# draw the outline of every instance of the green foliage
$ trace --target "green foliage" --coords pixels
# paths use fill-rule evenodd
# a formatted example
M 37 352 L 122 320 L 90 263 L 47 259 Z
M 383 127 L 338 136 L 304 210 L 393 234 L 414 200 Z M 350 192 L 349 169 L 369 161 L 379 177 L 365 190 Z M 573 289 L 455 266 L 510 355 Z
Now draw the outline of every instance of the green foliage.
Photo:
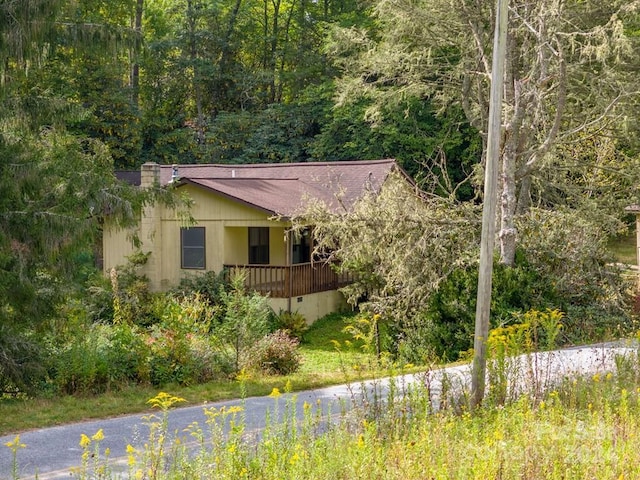
M 115 323 L 125 323 L 141 325 L 147 325 L 155 323 L 159 320 L 159 313 L 155 311 L 155 297 L 149 290 L 148 280 L 145 276 L 138 273 L 138 269 L 147 262 L 148 255 L 139 253 L 130 257 L 128 263 L 119 269 L 113 268 L 110 273 L 110 291 L 95 286 L 91 289 L 93 301 L 103 301 L 105 295 L 111 295 L 112 312 L 104 311 L 103 313 L 112 313 L 112 319 L 104 318 L 95 320 L 111 320 Z M 92 310 L 96 311 L 95 306 Z
M 35 393 L 42 384 L 46 376 L 46 370 L 44 366 L 46 359 L 46 351 L 43 347 L 42 342 L 36 339 L 34 334 L 28 331 L 18 330 L 16 326 L 0 322 L 0 362 L 0 388 L 3 393 L 12 394 L 20 392 Z
M 518 228 L 522 235 L 521 246 L 527 253 L 527 259 L 530 265 L 541 277 L 549 279 L 565 303 L 575 305 L 600 305 L 608 309 L 625 309 L 629 301 L 627 292 L 629 284 L 623 280 L 620 268 L 614 266 L 614 259 L 607 246 L 608 240 L 606 225 L 600 224 L 597 214 L 583 215 L 578 212 L 566 209 L 549 210 L 539 209 L 532 209 L 518 220 Z
M 367 118 L 366 112 L 373 104 L 369 101 L 361 100 L 353 104 L 338 106 L 331 111 L 331 116 L 322 126 L 321 132 L 314 138 L 313 147 L 314 157 L 321 160 L 341 160 L 395 158 L 407 173 L 420 182 L 428 185 L 428 190 L 445 196 L 456 190 L 459 199 L 471 199 L 474 194 L 469 178 L 479 160 L 482 147 L 478 136 L 465 121 L 461 110 L 452 106 L 443 112 L 437 113 L 427 100 L 416 98 L 410 98 L 398 105 L 386 106 L 382 114 L 375 121 Z
M 214 271 L 207 271 L 202 274 L 189 276 L 182 278 L 178 286 L 171 290 L 171 294 L 179 296 L 186 296 L 195 293 L 197 293 L 212 306 L 221 306 L 222 302 L 220 296 L 222 291 L 227 290 L 228 284 L 225 271 L 216 274 Z
M 305 333 L 309 327 L 306 319 L 303 315 L 296 311 L 296 312 L 281 311 L 275 318 L 275 322 L 276 330 L 282 330 L 292 337 L 302 341 Z
M 279 330 L 269 334 L 259 340 L 251 347 L 247 353 L 244 368 L 248 370 L 255 370 L 268 375 L 288 375 L 294 373 L 300 368 L 301 362 L 301 357 L 298 351 L 299 340 L 290 336 L 285 330 Z
M 148 380 L 149 373 L 146 362 L 149 350 L 137 328 L 126 324 L 114 325 L 104 325 L 96 324 L 90 327 L 82 326 L 69 333 L 63 344 L 54 347 L 52 354 L 50 378 L 55 393 L 84 395 L 101 393 L 113 389 L 118 389 L 130 383 L 143 383 Z
M 186 385 L 201 383 L 218 378 L 224 378 L 231 371 L 232 359 L 229 349 L 212 329 L 216 310 L 203 296 L 197 292 L 180 298 L 166 296 L 163 303 L 161 321 L 149 329 L 146 340 L 150 347 L 149 364 L 152 385 L 163 385 L 173 382 Z
M 154 297 L 153 306 L 158 317 L 152 325 L 121 320 L 106 324 L 93 323 L 88 325 L 82 319 L 64 335 L 60 334 L 54 337 L 51 353 L 52 363 L 50 376 L 54 391 L 71 394 L 92 394 L 120 388 L 128 384 L 148 384 L 160 386 L 170 383 L 190 385 L 227 377 L 233 368 L 232 349 L 211 331 L 214 323 L 215 309 L 198 292 L 186 296 L 174 297 L 167 295 Z
M 389 324 L 378 314 L 371 315 L 366 313 L 362 313 L 347 320 L 343 331 L 353 337 L 361 346 L 362 350 L 366 353 L 373 354 L 379 359 L 384 352 L 389 352 L 393 347 L 393 342 L 389 330 Z
M 222 340 L 230 345 L 233 350 L 235 359 L 235 370 L 239 371 L 246 360 L 248 352 L 255 343 L 269 333 L 269 322 L 272 312 L 266 298 L 256 293 L 246 293 L 244 285 L 245 279 L 241 273 L 232 277 L 229 292 L 221 291 L 221 298 L 226 310 L 222 323 L 216 327 L 215 332 Z

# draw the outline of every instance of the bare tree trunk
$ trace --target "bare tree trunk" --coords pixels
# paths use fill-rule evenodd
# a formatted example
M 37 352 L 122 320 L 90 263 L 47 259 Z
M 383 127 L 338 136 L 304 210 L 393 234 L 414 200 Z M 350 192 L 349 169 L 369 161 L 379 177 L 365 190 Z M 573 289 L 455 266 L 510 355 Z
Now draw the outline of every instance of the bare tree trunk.
M 514 158 L 505 151 L 503 155 L 501 183 L 502 183 L 500 222 L 499 240 L 500 246 L 500 262 L 509 266 L 513 266 L 515 262 L 516 241 L 517 237 L 517 230 L 515 226 L 516 196 L 515 165 Z
M 142 18 L 143 14 L 144 0 L 137 0 L 136 5 L 134 19 L 133 19 L 134 45 L 131 52 L 131 60 L 130 83 L 132 103 L 137 107 L 139 102 L 139 67 L 138 58 L 140 54 L 142 41 Z
M 531 191 L 532 179 L 531 175 L 527 175 L 527 176 L 521 179 L 520 184 L 516 209 L 516 216 L 521 215 L 525 213 L 530 208 L 531 204 Z
M 196 108 L 196 132 L 198 143 L 203 145 L 204 141 L 204 117 L 202 103 L 202 90 L 201 90 L 199 69 L 196 63 L 198 55 L 195 36 L 197 25 L 194 8 L 192 0 L 187 0 L 187 16 L 189 40 L 189 57 L 193 66 L 193 77 L 192 81 Z

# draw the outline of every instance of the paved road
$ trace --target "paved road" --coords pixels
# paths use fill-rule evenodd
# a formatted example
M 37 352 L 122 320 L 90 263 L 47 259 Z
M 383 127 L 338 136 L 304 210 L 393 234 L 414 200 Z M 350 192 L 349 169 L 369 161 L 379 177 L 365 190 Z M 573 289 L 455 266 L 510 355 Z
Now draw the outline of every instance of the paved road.
M 80 464 L 82 450 L 79 444 L 81 433 L 91 436 L 102 428 L 105 438 L 100 444 L 102 451 L 109 447 L 116 470 L 120 460 L 123 472 L 127 445 L 142 446 L 150 430 L 142 414 L 92 421 L 25 432 L 20 435 L 20 439 L 27 447 L 18 451 L 19 478 L 47 480 L 70 478 L 70 469 Z M 559 378 L 575 374 L 590 375 L 599 372 L 615 371 L 615 360 L 617 356 L 637 353 L 637 349 L 617 344 L 608 344 L 598 346 L 582 347 L 518 357 L 511 362 L 510 367 L 514 381 L 511 387 L 514 392 L 522 389 L 525 384 L 541 389 L 546 388 Z M 246 399 L 220 402 L 171 410 L 169 417 L 169 432 L 181 432 L 195 421 L 203 427 L 207 421 L 202 408 L 243 405 L 246 431 L 258 434 L 264 426 L 268 412 L 274 412 L 275 400 L 269 397 L 256 397 Z M 383 397 L 389 384 L 389 378 L 360 384 L 343 385 L 282 396 L 278 401 L 281 406 L 286 401 L 296 402 L 298 415 L 302 415 L 302 406 L 305 401 L 324 412 L 340 412 L 374 389 Z M 457 389 L 468 391 L 470 382 L 470 366 L 464 365 L 433 371 L 426 374 L 408 375 L 394 378 L 396 385 L 409 385 L 418 382 L 428 385 L 432 403 L 435 409 L 439 406 L 442 380 L 446 374 L 449 385 Z M 13 440 L 15 435 L 0 437 L 0 480 L 11 478 L 11 452 L 4 444 Z

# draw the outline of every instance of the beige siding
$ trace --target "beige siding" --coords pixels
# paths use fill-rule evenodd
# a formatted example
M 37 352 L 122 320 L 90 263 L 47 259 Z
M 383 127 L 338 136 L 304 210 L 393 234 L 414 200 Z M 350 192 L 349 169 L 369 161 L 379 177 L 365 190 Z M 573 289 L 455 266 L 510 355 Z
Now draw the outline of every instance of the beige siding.
M 128 263 L 126 258 L 135 252 L 133 237 L 134 230 L 117 229 L 112 225 L 106 222 L 103 228 L 103 264 L 104 272 L 107 273 L 114 267 Z
M 273 224 L 269 219 L 270 215 L 266 212 L 242 204 L 226 198 L 226 197 L 189 185 L 180 188 L 180 192 L 186 192 L 193 201 L 193 205 L 191 210 L 191 214 L 196 220 L 201 219 L 214 219 L 231 223 L 242 222 L 242 226 L 269 226 Z
M 277 265 L 284 265 L 288 264 L 287 259 L 285 237 L 285 228 L 272 225 L 270 232 L 270 236 L 269 240 L 270 244 L 270 264 Z
M 224 264 L 235 265 L 243 265 L 248 263 L 248 228 L 244 227 L 226 227 L 224 230 Z
M 248 227 L 270 227 L 270 263 L 283 265 L 286 261 L 286 254 L 284 237 L 285 227 L 270 219 L 268 213 L 228 199 L 220 195 L 187 185 L 181 188 L 181 193 L 185 193 L 192 199 L 193 203 L 190 213 L 196 227 L 205 227 L 206 257 L 206 270 L 219 272 L 222 270 L 224 264 L 246 264 L 248 260 Z M 162 207 L 150 207 L 146 217 L 141 226 L 141 252 L 153 251 L 143 273 L 149 275 L 151 286 L 154 290 L 164 290 L 176 285 L 185 276 L 202 274 L 205 270 L 181 269 L 181 252 L 180 229 L 185 225 L 173 210 Z M 104 248 L 105 273 L 112 267 L 126 263 L 126 256 L 134 252 L 133 243 L 127 239 L 127 232 L 119 232 L 105 227 Z

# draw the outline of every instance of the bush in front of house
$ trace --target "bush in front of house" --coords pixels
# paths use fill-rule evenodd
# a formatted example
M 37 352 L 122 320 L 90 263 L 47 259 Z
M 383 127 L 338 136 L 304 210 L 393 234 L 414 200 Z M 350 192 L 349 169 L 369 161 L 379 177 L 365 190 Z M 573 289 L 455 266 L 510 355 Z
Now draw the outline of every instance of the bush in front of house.
M 267 335 L 254 344 L 248 351 L 244 365 L 246 369 L 260 372 L 269 375 L 287 375 L 295 372 L 300 368 L 302 360 L 298 350 L 299 340 L 290 336 L 285 330 L 279 330 Z
M 308 329 L 307 319 L 300 313 L 296 311 L 294 312 L 282 311 L 276 316 L 275 320 L 276 330 L 284 330 L 292 337 L 302 340 L 304 334 Z
M 123 385 L 148 382 L 149 377 L 147 361 L 149 349 L 140 330 L 136 327 L 127 324 L 115 325 L 93 324 L 69 331 L 62 342 L 50 346 L 51 358 L 49 366 L 49 383 L 55 393 L 72 394 L 95 394 L 122 387 Z

